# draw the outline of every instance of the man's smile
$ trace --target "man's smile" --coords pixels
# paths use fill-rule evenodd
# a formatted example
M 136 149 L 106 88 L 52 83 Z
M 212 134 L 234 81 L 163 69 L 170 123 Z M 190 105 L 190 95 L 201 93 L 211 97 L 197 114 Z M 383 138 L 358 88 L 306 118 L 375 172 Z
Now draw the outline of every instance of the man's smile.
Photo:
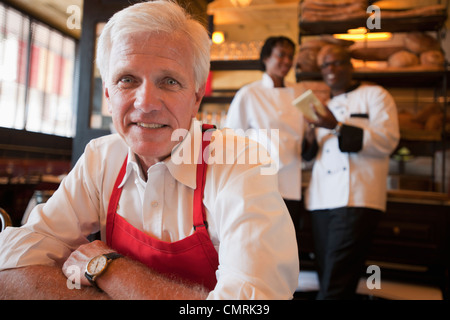
M 154 123 L 149 123 L 137 122 L 139 123 L 135 123 L 140 127 L 154 129 L 156 129 L 161 128 L 166 126 L 166 125 Z

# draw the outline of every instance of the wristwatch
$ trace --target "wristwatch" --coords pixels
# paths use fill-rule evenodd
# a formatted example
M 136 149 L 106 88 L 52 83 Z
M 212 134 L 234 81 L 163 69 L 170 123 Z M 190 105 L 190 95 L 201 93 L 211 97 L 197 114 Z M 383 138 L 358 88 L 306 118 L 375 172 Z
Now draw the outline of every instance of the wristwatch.
M 111 253 L 99 255 L 91 259 L 88 263 L 86 267 L 85 276 L 94 287 L 100 290 L 96 282 L 96 280 L 101 274 L 105 272 L 109 264 L 114 260 L 118 258 L 123 257 L 122 255 L 116 252 Z
M 334 129 L 332 129 L 332 134 L 338 136 L 340 135 L 341 129 L 343 124 L 341 123 L 343 122 L 337 122 L 337 123 Z

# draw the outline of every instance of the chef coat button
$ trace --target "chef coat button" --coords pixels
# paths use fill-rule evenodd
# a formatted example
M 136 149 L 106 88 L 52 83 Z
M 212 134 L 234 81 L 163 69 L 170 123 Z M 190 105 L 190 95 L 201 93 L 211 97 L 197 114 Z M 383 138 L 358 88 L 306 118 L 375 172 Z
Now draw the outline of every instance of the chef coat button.
M 156 201 L 152 201 L 151 204 L 151 206 L 155 208 L 156 207 L 158 206 L 158 202 Z
M 329 170 L 326 172 L 329 174 L 331 174 L 331 171 Z
M 328 153 L 331 151 L 328 149 L 325 150 L 327 154 Z
M 344 172 L 346 169 L 346 167 L 343 167 Z

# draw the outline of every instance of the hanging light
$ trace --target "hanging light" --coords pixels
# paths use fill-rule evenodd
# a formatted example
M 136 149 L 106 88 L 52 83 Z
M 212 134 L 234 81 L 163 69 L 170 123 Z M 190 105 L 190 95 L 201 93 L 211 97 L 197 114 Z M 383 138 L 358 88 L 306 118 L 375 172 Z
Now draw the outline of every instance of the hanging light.
M 249 6 L 252 0 L 230 0 L 233 5 L 233 6 L 238 7 L 245 7 Z
M 220 44 L 224 42 L 225 41 L 225 37 L 224 32 L 218 31 L 214 31 L 212 35 L 212 42 L 216 44 Z
M 385 32 L 367 32 L 367 29 L 363 27 L 355 29 L 349 29 L 346 34 L 333 34 L 334 38 L 348 40 L 357 41 L 376 40 L 380 41 L 387 40 L 391 39 L 392 35 L 391 33 Z

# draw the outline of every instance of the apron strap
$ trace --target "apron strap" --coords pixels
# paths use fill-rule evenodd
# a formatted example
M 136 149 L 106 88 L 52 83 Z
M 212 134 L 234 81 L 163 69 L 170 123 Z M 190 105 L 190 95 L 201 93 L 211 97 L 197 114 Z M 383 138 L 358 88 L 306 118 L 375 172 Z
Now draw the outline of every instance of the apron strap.
M 207 230 L 208 226 L 206 218 L 206 212 L 205 208 L 203 204 L 203 194 L 205 185 L 207 166 L 207 158 L 208 154 L 204 152 L 208 146 L 211 140 L 212 134 L 216 128 L 214 125 L 206 124 L 202 124 L 202 145 L 201 152 L 197 166 L 196 177 L 196 183 L 197 187 L 194 191 L 193 216 L 194 227 L 194 231 L 198 228 L 203 227 Z
M 106 226 L 106 236 L 107 244 L 110 245 L 111 243 L 111 235 L 113 234 L 114 222 L 114 216 L 121 194 L 123 188 L 119 188 L 120 183 L 121 183 L 126 172 L 127 161 L 128 155 L 127 155 L 122 165 L 118 176 L 116 179 L 114 187 L 112 192 L 110 198 L 108 206 Z

